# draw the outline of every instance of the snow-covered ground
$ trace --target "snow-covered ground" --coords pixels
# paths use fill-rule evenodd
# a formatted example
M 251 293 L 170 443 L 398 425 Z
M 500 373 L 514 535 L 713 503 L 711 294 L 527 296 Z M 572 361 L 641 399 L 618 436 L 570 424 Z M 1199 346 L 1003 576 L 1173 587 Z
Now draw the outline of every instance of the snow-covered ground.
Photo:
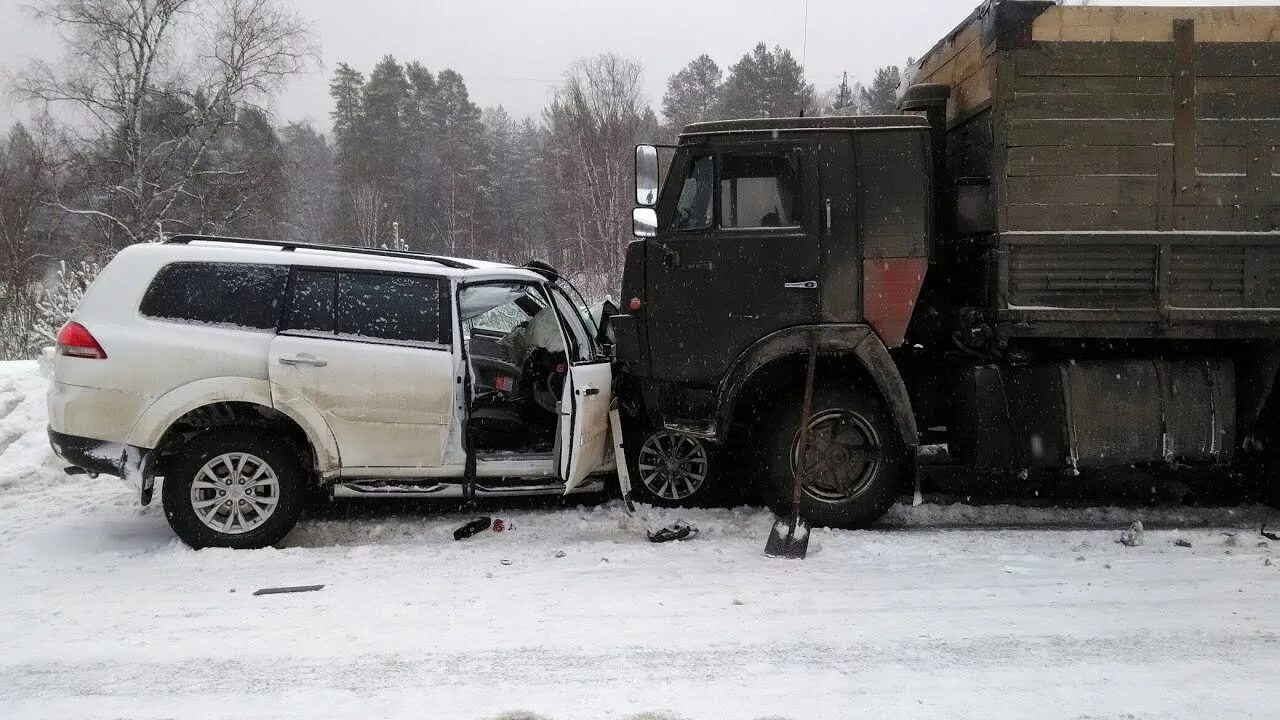
M 761 555 L 771 517 L 756 509 L 646 513 L 628 520 L 614 502 L 596 507 L 501 510 L 515 529 L 455 543 L 450 534 L 465 516 L 429 511 L 306 521 L 277 550 L 192 552 L 174 540 L 157 506 L 141 509 L 119 480 L 64 476 L 45 446 L 43 381 L 34 363 L 0 363 L 0 718 L 721 718 L 954 717 L 979 718 L 1274 718 L 1280 694 L 1280 543 L 1262 546 L 1257 524 L 1274 513 L 1258 507 L 1201 510 L 1097 508 L 1054 511 L 956 505 L 895 508 L 881 531 L 815 531 L 807 561 L 770 560 Z M 694 541 L 653 546 L 642 537 L 645 524 L 680 516 L 702 528 Z M 1133 518 L 1148 523 L 1144 546 L 1125 548 L 1114 541 Z M 254 596 L 257 587 L 325 583 L 318 593 Z

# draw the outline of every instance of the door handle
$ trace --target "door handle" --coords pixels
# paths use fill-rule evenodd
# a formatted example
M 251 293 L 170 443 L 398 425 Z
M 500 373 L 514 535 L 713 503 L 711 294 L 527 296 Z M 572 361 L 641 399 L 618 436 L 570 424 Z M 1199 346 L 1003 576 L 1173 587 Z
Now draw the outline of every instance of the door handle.
M 281 365 L 294 366 L 300 366 L 323 367 L 327 365 L 327 361 L 322 360 L 306 354 L 294 356 L 279 356 L 278 361 Z
M 585 386 L 579 393 L 585 396 L 593 396 L 599 394 L 600 390 L 599 388 L 589 386 Z
M 657 244 L 657 246 L 663 254 L 662 262 L 662 266 L 669 269 L 680 266 L 680 256 L 678 252 L 662 244 Z
M 808 281 L 786 282 L 784 284 L 784 288 L 789 289 L 818 289 L 818 282 L 815 280 L 806 280 Z

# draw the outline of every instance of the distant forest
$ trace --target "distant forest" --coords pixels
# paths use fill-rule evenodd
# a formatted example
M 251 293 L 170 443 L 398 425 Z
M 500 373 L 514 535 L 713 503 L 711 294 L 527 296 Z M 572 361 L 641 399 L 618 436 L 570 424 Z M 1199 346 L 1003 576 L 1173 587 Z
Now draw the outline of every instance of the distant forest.
M 0 141 L 0 359 L 29 357 L 49 342 L 96 269 L 129 244 L 190 232 L 399 248 L 520 263 L 540 257 L 571 273 L 589 295 L 602 296 L 617 287 L 623 248 L 630 235 L 632 148 L 638 142 L 673 139 L 684 124 L 713 118 L 892 113 L 902 71 L 892 66 L 874 70 L 867 85 L 847 82 L 818 94 L 790 50 L 758 43 L 726 67 L 701 54 L 672 76 L 656 112 L 642 92 L 642 66 L 612 53 L 583 58 L 566 68 L 549 105 L 536 117 L 513 118 L 501 106 L 482 108 L 472 102 L 462 74 L 387 55 L 370 69 L 336 63 L 330 80 L 332 134 L 326 136 L 309 123 L 282 124 L 265 109 L 293 77 L 319 68 L 319 50 L 304 20 L 276 0 L 43 0 L 34 12 L 62 38 L 62 57 L 15 70 L 7 90 L 36 109 L 33 122 L 14 125 Z M 199 30 L 202 44 L 184 43 Z

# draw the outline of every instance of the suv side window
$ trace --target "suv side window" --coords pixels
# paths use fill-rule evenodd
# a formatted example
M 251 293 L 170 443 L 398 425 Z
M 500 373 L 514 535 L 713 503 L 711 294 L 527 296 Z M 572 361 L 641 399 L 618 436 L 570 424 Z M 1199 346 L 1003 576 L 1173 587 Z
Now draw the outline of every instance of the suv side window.
M 272 331 L 277 327 L 284 298 L 288 270 L 287 266 L 233 263 L 179 262 L 167 265 L 158 272 L 143 296 L 139 310 L 142 315 L 150 318 L 232 326 Z
M 284 327 L 285 331 L 312 336 L 332 336 L 345 339 L 402 344 L 449 344 L 451 335 L 447 318 L 442 321 L 442 280 L 431 276 L 339 271 L 316 269 L 295 269 L 289 312 Z
M 791 147 L 754 152 L 730 152 L 721 156 L 720 181 L 719 225 L 723 228 L 796 227 L 800 225 L 801 199 L 800 175 L 801 171 L 799 149 Z

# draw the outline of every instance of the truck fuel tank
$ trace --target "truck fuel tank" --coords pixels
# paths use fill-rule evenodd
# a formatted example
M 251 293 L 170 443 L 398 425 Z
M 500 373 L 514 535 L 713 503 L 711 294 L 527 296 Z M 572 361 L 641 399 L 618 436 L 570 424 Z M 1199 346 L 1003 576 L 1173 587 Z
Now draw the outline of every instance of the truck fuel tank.
M 1224 358 L 1172 360 L 1149 358 L 1120 360 L 1067 360 L 1021 366 L 990 364 L 968 366 L 960 372 L 956 385 L 956 398 L 950 452 L 960 463 L 977 467 L 1100 467 L 1179 460 L 1204 461 L 1231 459 L 1235 444 L 1234 364 Z

